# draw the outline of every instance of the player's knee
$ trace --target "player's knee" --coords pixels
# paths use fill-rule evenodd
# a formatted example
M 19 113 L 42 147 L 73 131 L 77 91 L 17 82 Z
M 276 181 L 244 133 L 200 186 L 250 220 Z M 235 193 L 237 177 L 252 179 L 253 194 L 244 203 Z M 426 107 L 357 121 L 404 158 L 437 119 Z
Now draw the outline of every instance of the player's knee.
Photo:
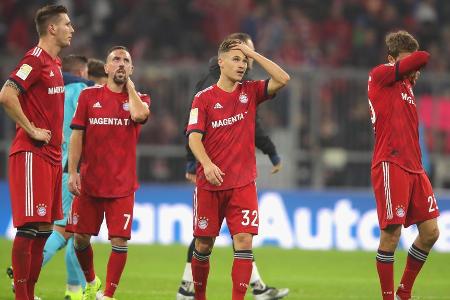
M 381 231 L 380 242 L 380 249 L 382 249 L 386 251 L 394 251 L 398 244 L 400 239 L 401 233 L 401 226 L 391 227 L 387 229 Z
M 127 239 L 119 237 L 111 237 L 111 244 L 112 246 L 125 247 L 127 246 Z
M 240 233 L 233 236 L 233 241 L 235 250 L 248 250 L 252 249 L 252 235 L 248 233 Z
M 431 246 L 429 247 L 433 246 L 438 239 L 440 234 L 439 229 L 437 226 L 419 235 L 421 240 L 424 244 Z
M 195 249 L 200 253 L 207 253 L 211 252 L 213 247 L 214 242 L 214 238 L 202 237 L 200 238 L 196 238 L 195 245 Z
M 74 245 L 75 249 L 83 249 L 89 246 L 90 242 L 90 235 L 82 234 L 76 234 L 78 233 L 74 234 Z

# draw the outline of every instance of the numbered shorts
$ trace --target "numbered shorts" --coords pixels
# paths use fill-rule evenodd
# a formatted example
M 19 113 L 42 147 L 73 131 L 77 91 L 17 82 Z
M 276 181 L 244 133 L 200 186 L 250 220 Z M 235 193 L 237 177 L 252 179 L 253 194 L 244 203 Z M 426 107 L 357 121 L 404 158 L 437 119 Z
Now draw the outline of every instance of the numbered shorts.
M 405 170 L 395 164 L 387 162 L 382 162 L 371 170 L 371 175 L 372 183 L 376 200 L 379 224 L 381 229 L 385 229 L 388 225 L 395 224 L 402 224 L 406 227 L 427 220 L 435 218 L 439 216 L 439 212 L 436 199 L 433 193 L 431 184 L 426 173 L 412 173 Z
M 72 205 L 73 199 L 74 198 L 73 194 L 69 192 L 68 187 L 68 177 L 69 177 L 68 173 L 63 172 L 62 179 L 62 202 L 63 218 L 54 222 L 55 225 L 57 225 L 65 227 L 67 222 L 68 216 L 70 212 L 70 209 Z
M 209 237 L 218 236 L 224 218 L 226 218 L 228 227 L 232 236 L 238 233 L 245 233 L 258 234 L 258 230 L 259 222 L 258 213 L 257 192 L 255 183 L 251 183 L 243 187 L 221 191 L 210 191 L 199 188 L 195 188 L 193 203 L 194 217 L 193 228 L 195 237 Z
M 50 223 L 63 217 L 61 205 L 61 190 L 62 168 L 61 164 L 52 164 L 38 155 L 31 152 L 20 152 L 10 156 L 8 168 L 10 195 L 14 227 L 20 227 L 28 223 L 39 222 Z
M 93 197 L 83 194 L 74 198 L 71 210 L 67 222 L 66 231 L 83 234 L 98 235 L 104 217 L 105 215 L 108 231 L 108 238 L 117 237 L 122 237 L 127 239 L 131 239 L 131 230 L 133 217 L 134 197 L 134 193 L 129 196 L 118 198 L 101 198 Z

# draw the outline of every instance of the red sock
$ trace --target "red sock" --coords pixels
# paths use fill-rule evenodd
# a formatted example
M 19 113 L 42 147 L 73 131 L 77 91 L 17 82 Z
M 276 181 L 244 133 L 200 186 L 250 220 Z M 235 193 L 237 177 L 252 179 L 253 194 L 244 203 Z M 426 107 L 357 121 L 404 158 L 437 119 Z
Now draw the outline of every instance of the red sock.
M 394 289 L 394 252 L 386 252 L 378 249 L 376 260 L 377 260 L 376 264 L 380 282 L 382 295 L 382 300 L 395 300 Z
M 414 282 L 416 278 L 427 258 L 428 253 L 418 248 L 413 244 L 409 250 L 408 254 L 407 261 L 403 275 L 401 280 L 400 285 L 396 293 L 402 300 L 407 300 L 411 298 L 411 293 Z
M 28 279 L 27 283 L 28 295 L 29 299 L 34 299 L 34 291 L 35 285 L 38 280 L 42 268 L 43 256 L 43 250 L 46 242 L 49 236 L 51 235 L 52 231 L 38 231 L 36 236 L 32 244 L 31 249 L 31 259 L 30 270 Z
M 241 250 L 239 251 L 235 251 L 233 264 L 232 271 L 232 279 L 233 285 L 232 296 L 232 300 L 244 300 L 245 295 L 248 287 L 252 271 L 252 265 L 253 255 L 251 250 Z
M 95 275 L 93 259 L 93 251 L 90 243 L 86 248 L 79 250 L 76 247 L 75 250 L 76 254 L 82 270 L 88 283 L 94 281 L 95 279 Z
M 112 298 L 118 285 L 127 260 L 127 246 L 113 246 L 112 251 L 110 255 L 107 267 L 106 285 L 104 295 Z
M 195 249 L 192 259 L 191 265 L 194 284 L 195 292 L 195 300 L 206 300 L 206 289 L 208 276 L 210 267 L 209 260 L 210 253 L 203 254 L 198 252 Z
M 22 228 L 18 228 L 15 238 L 13 242 L 12 253 L 12 263 L 14 279 L 15 297 L 16 300 L 29 300 L 28 293 L 27 282 L 29 277 L 31 261 L 31 249 L 36 233 L 35 229 Z

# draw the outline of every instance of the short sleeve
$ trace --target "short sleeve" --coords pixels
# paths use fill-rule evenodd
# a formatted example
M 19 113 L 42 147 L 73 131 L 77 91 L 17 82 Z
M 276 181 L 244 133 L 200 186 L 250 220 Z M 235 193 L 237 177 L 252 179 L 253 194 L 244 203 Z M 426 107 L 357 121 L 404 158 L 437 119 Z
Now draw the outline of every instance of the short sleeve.
M 15 82 L 21 88 L 22 92 L 27 91 L 34 83 L 38 81 L 41 75 L 42 65 L 40 59 L 31 55 L 29 55 L 24 57 L 10 75 L 9 79 Z
M 273 98 L 274 94 L 273 96 L 268 95 L 268 91 L 267 91 L 269 80 L 269 79 L 264 80 L 250 81 L 248 82 L 250 86 L 255 92 L 255 97 L 256 103 L 257 105 L 269 99 Z
M 83 130 L 85 129 L 87 125 L 88 115 L 88 99 L 87 95 L 88 95 L 87 90 L 83 90 L 80 95 L 78 101 L 77 107 L 74 114 L 70 127 L 72 129 L 76 129 Z
M 206 112 L 205 101 L 202 101 L 202 99 L 201 95 L 195 97 L 192 103 L 192 105 L 189 116 L 188 124 L 186 132 L 186 136 L 193 132 L 198 132 L 204 134 L 206 133 L 206 119 L 207 121 Z

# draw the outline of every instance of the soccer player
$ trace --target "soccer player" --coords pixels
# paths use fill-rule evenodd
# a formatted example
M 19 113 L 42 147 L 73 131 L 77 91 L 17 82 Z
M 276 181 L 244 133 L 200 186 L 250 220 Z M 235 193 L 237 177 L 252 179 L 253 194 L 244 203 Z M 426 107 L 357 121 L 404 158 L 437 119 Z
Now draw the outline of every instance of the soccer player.
M 133 64 L 128 50 L 122 46 L 115 46 L 108 51 L 105 68 L 108 78 L 106 85 L 87 88 L 81 92 L 76 111 L 71 125 L 72 131 L 69 148 L 69 189 L 75 196 L 68 222 L 67 230 L 75 233 L 74 247 L 87 282 L 83 299 L 94 300 L 101 286 L 100 279 L 94 274 L 93 253 L 90 241 L 91 235 L 97 235 L 105 214 L 112 249 L 107 268 L 106 285 L 103 299 L 112 299 L 118 284 L 127 259 L 127 240 L 130 239 L 133 216 L 134 194 L 138 186 L 136 171 L 136 146 L 141 124 L 145 122 L 149 115 L 150 99 L 148 95 L 138 93 L 130 77 L 133 71 Z M 80 175 L 76 170 L 81 158 Z
M 252 276 L 251 274 L 250 285 L 254 299 L 259 300 L 281 299 L 289 293 L 289 289 L 285 288 L 278 289 L 273 287 L 267 286 L 262 279 L 258 271 L 255 261 L 253 261 Z M 270 160 L 273 165 L 272 174 L 277 173 L 281 168 L 281 161 L 274 144 L 263 128 L 260 121 L 256 115 L 255 124 L 255 146 L 261 150 L 264 154 L 268 155 Z M 195 245 L 195 237 L 189 246 L 187 254 L 187 259 L 181 283 L 177 293 L 177 300 L 194 300 L 194 289 L 191 266 L 193 252 Z M 220 68 L 218 64 L 218 57 L 215 56 L 210 59 L 209 69 L 209 73 L 196 84 L 196 93 L 216 83 L 220 76 Z M 193 154 L 188 145 L 186 145 L 187 155 L 186 173 L 185 175 L 188 180 L 195 184 L 196 178 L 196 170 L 197 162 Z M 254 45 L 250 36 L 245 33 L 233 33 L 226 37 L 226 39 L 236 39 L 241 41 L 254 51 Z M 249 59 L 247 69 L 242 80 L 250 80 L 248 74 L 253 65 L 253 59 Z
M 69 47 L 74 30 L 69 18 L 67 9 L 61 5 L 49 5 L 41 8 L 36 12 L 35 21 L 39 39 L 38 45 L 27 52 L 4 85 L 0 93 L 0 101 L 7 113 L 16 123 L 16 134 L 10 150 L 8 175 L 14 226 L 17 230 L 12 249 L 12 264 L 14 271 L 15 299 L 34 299 L 34 288 L 40 273 L 43 257 L 43 250 L 46 240 L 51 234 L 53 221 L 62 218 L 61 201 L 61 181 L 62 177 L 61 154 L 64 96 L 64 84 L 60 68 L 61 62 L 58 55 L 62 48 Z
M 437 220 L 439 213 L 435 197 L 429 180 L 422 166 L 418 132 L 418 118 L 413 88 L 419 75 L 419 70 L 426 65 L 429 59 L 429 54 L 424 51 L 418 51 L 419 45 L 415 38 L 405 30 L 391 33 L 386 36 L 386 43 L 388 51 L 388 63 L 376 67 L 369 73 L 368 88 L 369 105 L 371 113 L 371 119 L 375 133 L 375 143 L 371 173 L 372 183 L 376 200 L 379 224 L 381 231 L 379 248 L 375 259 L 381 287 L 382 296 L 383 300 L 406 300 L 411 298 L 411 292 L 414 281 L 426 260 L 428 255 L 439 235 Z M 402 226 L 407 227 L 416 223 L 419 233 L 409 250 L 405 269 L 398 290 L 394 293 L 394 281 L 393 272 L 394 254 L 400 238 Z
M 195 248 L 192 260 L 192 271 L 195 288 L 195 299 L 206 299 L 206 288 L 209 269 L 209 259 L 214 243 L 215 238 L 219 233 L 223 219 L 226 218 L 233 240 L 234 250 L 234 259 L 232 271 L 233 290 L 232 291 L 232 300 L 244 299 L 252 271 L 252 236 L 258 233 L 258 208 L 255 181 L 256 177 L 255 144 L 255 121 L 257 105 L 271 97 L 289 81 L 289 75 L 276 64 L 253 50 L 240 40 L 226 39 L 221 44 L 218 51 L 218 62 L 221 72 L 220 78 L 216 84 L 197 93 L 192 104 L 187 130 L 189 145 L 200 165 L 197 171 L 196 189 L 194 193 L 194 224 Z M 271 77 L 267 80 L 253 81 L 241 81 L 246 71 L 249 59 L 253 59 L 263 67 Z

